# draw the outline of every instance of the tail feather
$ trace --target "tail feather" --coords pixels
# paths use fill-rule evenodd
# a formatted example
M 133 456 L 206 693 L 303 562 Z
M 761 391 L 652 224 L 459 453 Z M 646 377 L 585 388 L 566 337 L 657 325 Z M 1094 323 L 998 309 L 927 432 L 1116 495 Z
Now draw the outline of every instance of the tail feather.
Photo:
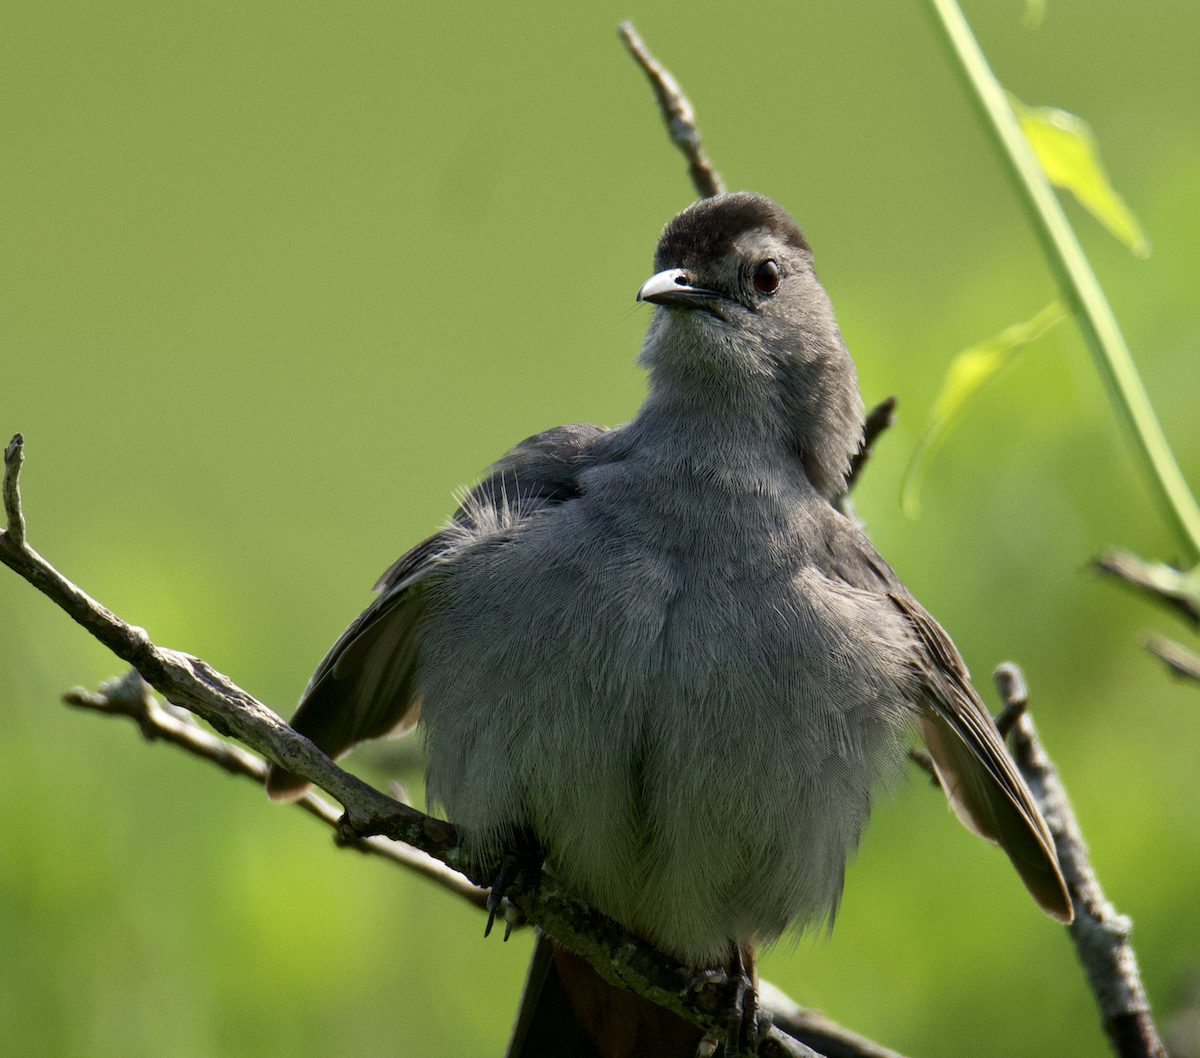
M 557 968 L 554 950 L 556 944 L 539 929 L 505 1058 L 601 1058 L 596 1045 L 576 1020 Z
M 583 958 L 564 949 L 540 930 L 505 1058 L 693 1058 L 704 1032 L 665 1008 L 603 980 Z

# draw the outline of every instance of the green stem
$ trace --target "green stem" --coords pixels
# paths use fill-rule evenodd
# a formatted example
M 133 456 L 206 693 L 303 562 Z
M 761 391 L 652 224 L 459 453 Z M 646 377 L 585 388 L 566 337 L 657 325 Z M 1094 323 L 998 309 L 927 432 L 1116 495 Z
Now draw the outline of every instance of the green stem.
M 999 153 L 1067 302 L 1072 309 L 1113 402 L 1130 434 L 1159 500 L 1189 553 L 1191 563 L 1200 562 L 1200 511 L 1166 439 L 1111 308 L 1067 218 L 956 0 L 924 0 L 956 69 L 967 86 Z

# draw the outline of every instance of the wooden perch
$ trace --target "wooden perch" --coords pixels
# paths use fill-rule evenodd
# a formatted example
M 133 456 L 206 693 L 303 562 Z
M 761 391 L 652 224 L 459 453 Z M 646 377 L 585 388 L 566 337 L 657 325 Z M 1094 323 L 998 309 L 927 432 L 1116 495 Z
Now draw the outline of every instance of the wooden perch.
M 994 679 L 1005 706 L 996 724 L 1009 737 L 1015 761 L 1033 793 L 1053 837 L 1060 865 L 1072 899 L 1075 920 L 1067 927 L 1100 1010 L 1103 1027 L 1116 1054 L 1122 1058 L 1168 1058 L 1151 1018 L 1149 1002 L 1142 984 L 1130 938 L 1132 923 L 1109 903 L 1092 868 L 1083 836 L 1058 772 L 1041 743 L 1027 710 L 1027 694 L 1023 674 L 1017 666 L 1008 662 L 995 669 Z

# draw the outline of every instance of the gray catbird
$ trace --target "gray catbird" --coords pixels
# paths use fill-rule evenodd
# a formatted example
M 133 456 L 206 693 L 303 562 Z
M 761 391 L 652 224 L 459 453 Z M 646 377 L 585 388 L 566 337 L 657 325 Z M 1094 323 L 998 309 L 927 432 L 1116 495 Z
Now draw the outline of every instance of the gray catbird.
M 639 358 L 649 373 L 649 393 L 634 420 L 611 430 L 581 423 L 547 430 L 515 446 L 469 494 L 449 525 L 403 556 L 375 585 L 381 595 L 344 633 L 315 671 L 291 724 L 333 756 L 361 741 L 425 724 L 430 756 L 428 795 L 460 827 L 472 855 L 490 858 L 530 834 L 544 853 L 546 870 L 621 924 L 694 966 L 727 965 L 784 932 L 832 920 L 841 892 L 845 860 L 858 842 L 877 782 L 896 772 L 905 728 L 919 729 L 955 812 L 970 829 L 1000 843 L 1039 906 L 1062 922 L 1073 914 L 1050 835 L 948 636 L 911 595 L 856 525 L 832 506 L 862 439 L 862 406 L 855 372 L 802 232 L 783 208 L 758 194 L 738 193 L 702 200 L 677 215 L 661 233 L 653 274 L 637 297 L 657 306 Z M 698 1038 L 691 1026 L 655 1024 L 653 1009 L 611 994 L 582 961 L 560 951 L 557 967 L 576 1019 L 604 1056 L 688 1053 Z M 267 789 L 278 800 L 299 795 L 305 781 L 273 767 Z M 550 1046 L 516 1042 L 513 1052 L 548 1055 Z

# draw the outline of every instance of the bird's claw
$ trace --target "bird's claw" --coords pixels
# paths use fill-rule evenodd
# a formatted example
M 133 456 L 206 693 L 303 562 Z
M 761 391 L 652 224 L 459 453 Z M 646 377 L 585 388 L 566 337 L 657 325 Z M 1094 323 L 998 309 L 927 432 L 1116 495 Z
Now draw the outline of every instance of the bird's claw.
M 761 1034 L 760 1015 L 755 984 L 740 949 L 734 956 L 729 966 L 729 980 L 733 987 L 733 1000 L 726 1017 L 727 1030 L 726 1053 L 730 1056 L 753 1052 Z
M 509 940 L 516 917 L 510 903 L 505 900 L 507 889 L 520 873 L 531 874 L 536 877 L 540 873 L 543 856 L 537 840 L 528 835 L 521 835 L 510 845 L 504 849 L 499 870 L 493 882 L 487 899 L 488 919 L 485 928 L 485 938 L 490 935 L 498 911 L 504 909 L 505 927 L 504 941 Z

